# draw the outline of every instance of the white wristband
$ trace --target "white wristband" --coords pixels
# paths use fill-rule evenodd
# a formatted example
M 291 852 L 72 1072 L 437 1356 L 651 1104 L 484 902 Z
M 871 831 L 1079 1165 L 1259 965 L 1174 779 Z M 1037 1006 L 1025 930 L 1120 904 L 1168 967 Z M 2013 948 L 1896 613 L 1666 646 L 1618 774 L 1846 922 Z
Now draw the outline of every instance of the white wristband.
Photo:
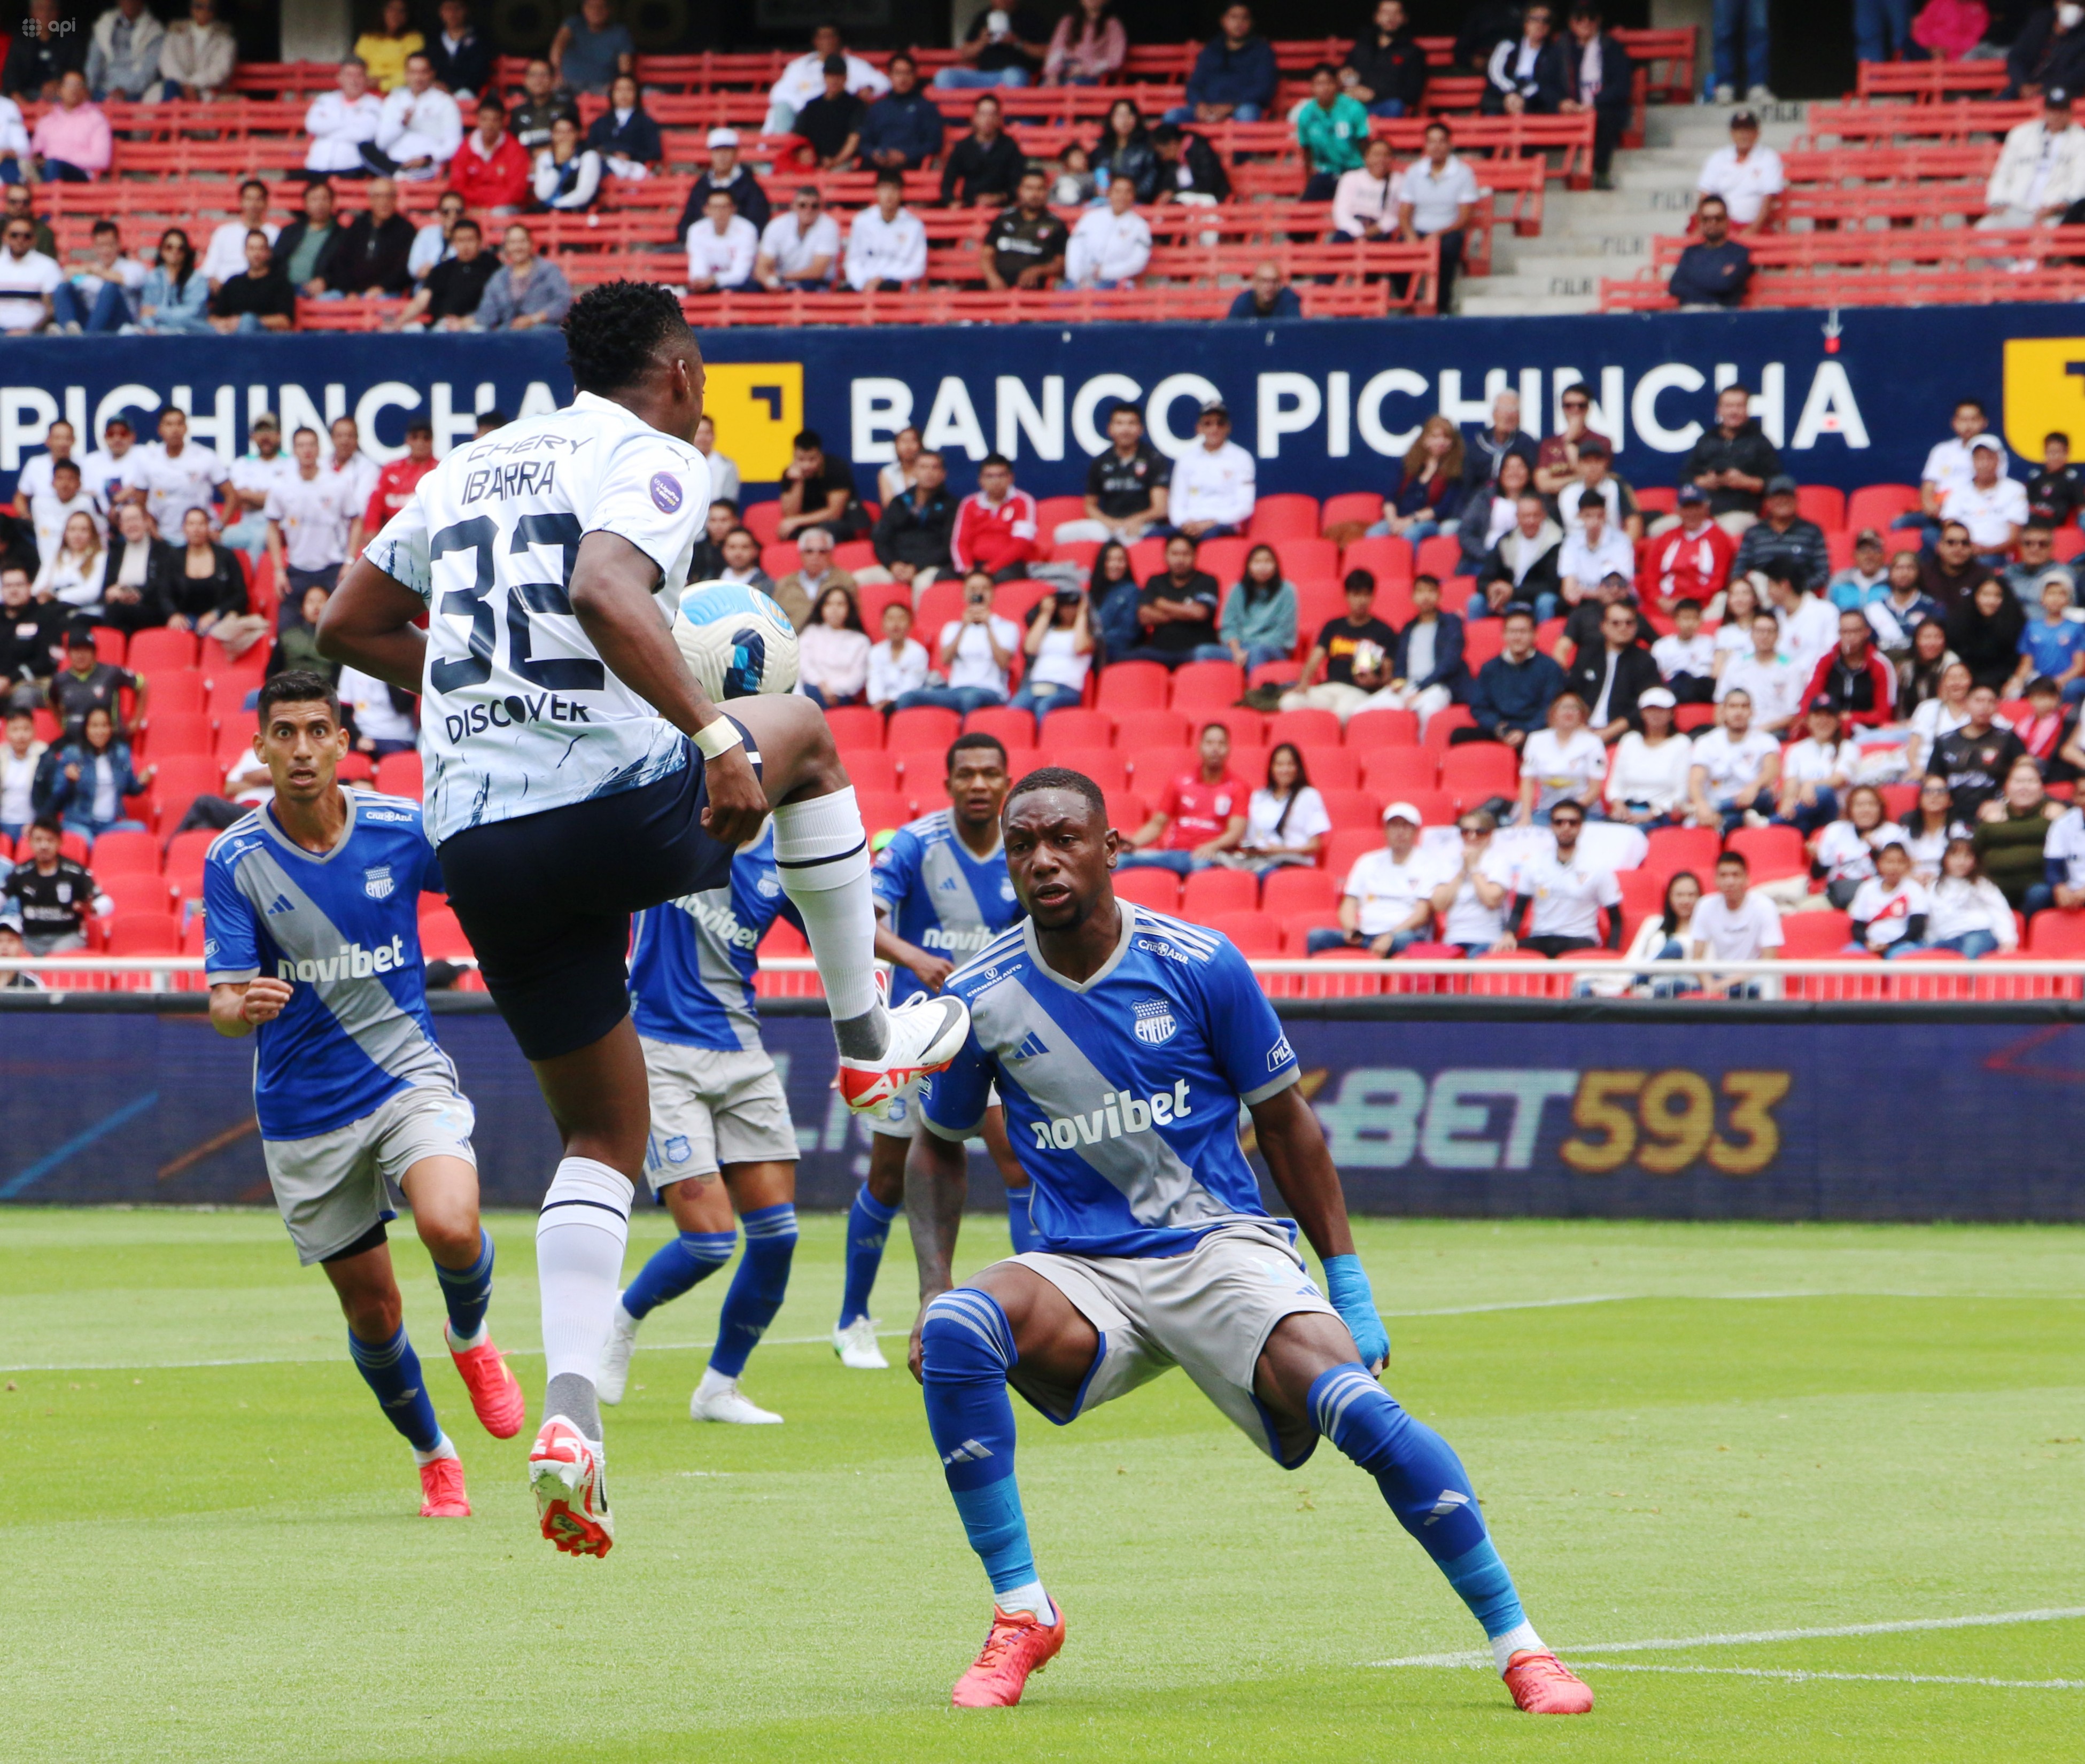
M 728 717 L 720 715 L 710 723 L 697 730 L 692 738 L 707 760 L 715 761 L 733 748 L 743 745 L 743 737 L 736 723 Z

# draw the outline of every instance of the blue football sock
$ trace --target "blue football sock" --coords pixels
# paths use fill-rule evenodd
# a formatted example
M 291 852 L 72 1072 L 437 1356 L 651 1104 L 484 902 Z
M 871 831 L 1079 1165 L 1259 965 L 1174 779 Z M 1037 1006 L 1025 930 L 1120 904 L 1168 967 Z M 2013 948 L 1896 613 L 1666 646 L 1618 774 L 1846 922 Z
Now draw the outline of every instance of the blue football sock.
M 680 1296 L 729 1261 L 737 1241 L 736 1230 L 715 1233 L 682 1232 L 656 1250 L 622 1295 L 622 1306 L 633 1318 L 642 1319 L 657 1306 Z
M 1030 1210 L 1032 1187 L 1026 1186 L 1007 1191 L 1007 1207 L 1013 1249 L 1017 1255 L 1038 1248 L 1038 1238 L 1031 1221 Z
M 1017 1359 L 1009 1323 L 996 1300 L 975 1288 L 959 1288 L 938 1295 L 928 1306 L 922 1330 L 924 1387 L 929 1427 L 959 1516 L 996 1593 L 1036 1581 L 1037 1575 L 1014 1475 L 1015 1427 L 1005 1377 Z
M 780 1307 L 785 1295 L 798 1231 L 794 1205 L 785 1202 L 743 1214 L 745 1251 L 721 1309 L 716 1343 L 708 1364 L 722 1376 L 736 1378 Z
M 380 1344 L 365 1342 L 349 1333 L 350 1352 L 355 1363 L 393 1426 L 418 1452 L 432 1452 L 444 1437 L 425 1385 L 419 1361 L 402 1325 L 388 1341 Z
M 839 1321 L 841 1327 L 868 1314 L 868 1303 L 886 1243 L 890 1225 L 900 1209 L 886 1206 L 874 1198 L 865 1183 L 858 1191 L 848 1215 L 843 1294 Z
M 1309 1410 L 1319 1431 L 1376 1479 L 1398 1521 L 1425 1550 L 1491 1636 L 1503 1635 L 1526 1620 L 1510 1577 L 1488 1537 L 1470 1481 L 1455 1454 L 1439 1435 L 1412 1417 L 1358 1363 L 1348 1363 L 1321 1374 L 1308 1392 Z
M 495 1249 L 489 1235 L 481 1228 L 480 1250 L 478 1258 L 468 1269 L 452 1270 L 436 1263 L 434 1268 L 447 1308 L 451 1334 L 461 1341 L 476 1336 L 482 1327 L 491 1294 Z

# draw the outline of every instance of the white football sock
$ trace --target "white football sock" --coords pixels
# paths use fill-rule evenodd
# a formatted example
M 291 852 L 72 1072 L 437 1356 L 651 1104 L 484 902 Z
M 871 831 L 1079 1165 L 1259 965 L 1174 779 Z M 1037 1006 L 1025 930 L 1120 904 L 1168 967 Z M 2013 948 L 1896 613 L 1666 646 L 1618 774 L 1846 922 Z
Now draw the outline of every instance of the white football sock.
M 620 1292 L 620 1275 L 635 1187 L 629 1179 L 605 1164 L 586 1158 L 567 1157 L 559 1164 L 542 1204 L 536 1236 L 546 1380 L 554 1390 L 560 1378 L 580 1380 L 589 1396 Z M 601 1440 L 598 1410 L 568 1387 L 558 1393 L 563 1407 L 546 1406 L 546 1413 L 565 1413 L 591 1440 Z M 589 1412 L 570 1413 L 575 1406 Z
M 1505 1671 L 1514 1654 L 1523 1652 L 1547 1652 L 1547 1648 L 1531 1624 L 1524 1621 L 1505 1634 L 1489 1639 L 1497 1667 L 1501 1674 Z
M 881 1054 L 889 1040 L 885 1014 L 875 984 L 875 918 L 867 841 L 855 791 L 851 786 L 833 794 L 778 806 L 774 812 L 775 861 L 785 893 L 800 915 L 825 992 L 840 1051 L 851 1058 L 873 1059 Z
M 489 1321 L 482 1322 L 475 1335 L 468 1338 L 458 1337 L 452 1325 L 445 1321 L 444 1325 L 445 1342 L 453 1354 L 466 1353 L 482 1346 L 489 1338 Z
M 422 1466 L 440 1460 L 457 1458 L 460 1455 L 445 1434 L 433 1449 L 425 1452 L 414 1448 L 412 1452 L 416 1465 Z
M 1004 1592 L 994 1592 L 994 1603 L 1000 1610 L 1010 1614 L 1017 1611 L 1031 1614 L 1047 1626 L 1055 1626 L 1059 1618 L 1038 1580 Z

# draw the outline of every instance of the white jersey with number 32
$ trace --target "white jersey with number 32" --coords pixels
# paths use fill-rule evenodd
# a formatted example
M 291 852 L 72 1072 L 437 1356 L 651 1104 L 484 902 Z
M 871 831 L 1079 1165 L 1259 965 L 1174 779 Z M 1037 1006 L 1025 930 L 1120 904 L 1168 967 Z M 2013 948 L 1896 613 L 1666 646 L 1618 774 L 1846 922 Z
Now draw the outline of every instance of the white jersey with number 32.
M 571 612 L 567 592 L 581 537 L 597 530 L 617 535 L 645 553 L 662 571 L 657 594 L 668 616 L 686 583 L 694 541 L 703 531 L 710 494 L 707 461 L 691 444 L 660 433 L 616 403 L 584 392 L 564 411 L 514 422 L 448 455 L 367 549 L 370 562 L 428 603 L 428 642 L 422 706 L 422 746 L 427 765 L 425 821 L 436 844 L 465 829 L 639 787 L 687 763 L 684 736 L 605 668 Z

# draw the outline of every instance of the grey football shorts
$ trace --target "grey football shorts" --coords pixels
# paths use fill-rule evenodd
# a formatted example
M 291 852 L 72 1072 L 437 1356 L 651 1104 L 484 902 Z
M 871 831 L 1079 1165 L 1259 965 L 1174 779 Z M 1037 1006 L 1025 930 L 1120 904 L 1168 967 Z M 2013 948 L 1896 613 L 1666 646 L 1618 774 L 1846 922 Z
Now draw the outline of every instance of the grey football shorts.
M 792 1161 L 800 1157 L 799 1141 L 785 1094 L 769 1056 L 760 1051 L 710 1049 L 640 1037 L 650 1090 L 652 1111 L 644 1170 L 654 1193 L 681 1181 L 716 1175 L 723 1165 L 760 1161 Z
M 303 1265 L 321 1262 L 396 1216 L 389 1194 L 414 1164 L 432 1156 L 455 1157 L 477 1166 L 471 1140 L 475 1114 L 468 1100 L 448 1087 L 409 1086 L 389 1099 L 371 1114 L 336 1130 L 296 1141 L 264 1140 L 263 1148 L 272 1191 Z

